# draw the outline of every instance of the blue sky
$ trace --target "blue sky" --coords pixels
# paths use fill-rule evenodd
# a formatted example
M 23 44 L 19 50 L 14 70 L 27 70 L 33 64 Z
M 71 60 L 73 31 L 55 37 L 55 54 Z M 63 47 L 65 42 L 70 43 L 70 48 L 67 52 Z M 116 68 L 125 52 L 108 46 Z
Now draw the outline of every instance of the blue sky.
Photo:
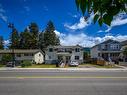
M 35 22 L 38 24 L 40 31 L 40 32 L 45 29 L 46 25 L 49 20 L 52 20 L 55 26 L 56 30 L 55 29 L 56 34 L 60 37 L 61 44 L 64 45 L 74 45 L 79 44 L 86 47 L 95 45 L 96 44 L 111 38 L 112 39 L 120 41 L 127 40 L 127 15 L 123 13 L 120 14 L 115 17 L 114 18 L 110 27 L 105 25 L 104 24 L 101 28 L 98 24 L 99 23 L 93 24 L 92 20 L 93 18 L 93 13 L 88 20 L 89 21 L 84 21 L 84 20 L 81 13 L 77 11 L 75 3 L 75 0 L 0 0 L 0 35 L 2 35 L 3 36 L 5 40 L 5 44 L 7 44 L 9 39 L 9 37 L 11 30 L 7 28 L 7 23 L 10 22 L 14 23 L 15 26 L 19 32 L 22 32 L 31 22 Z

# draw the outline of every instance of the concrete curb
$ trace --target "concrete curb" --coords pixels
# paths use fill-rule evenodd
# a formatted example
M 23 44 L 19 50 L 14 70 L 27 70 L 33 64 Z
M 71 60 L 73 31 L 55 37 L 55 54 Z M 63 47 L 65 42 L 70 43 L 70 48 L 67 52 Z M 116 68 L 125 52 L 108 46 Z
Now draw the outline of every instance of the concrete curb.
M 49 70 L 53 71 L 51 70 L 62 71 L 127 71 L 127 68 L 111 68 L 113 69 L 107 68 L 0 68 L 0 72 L 2 70 Z

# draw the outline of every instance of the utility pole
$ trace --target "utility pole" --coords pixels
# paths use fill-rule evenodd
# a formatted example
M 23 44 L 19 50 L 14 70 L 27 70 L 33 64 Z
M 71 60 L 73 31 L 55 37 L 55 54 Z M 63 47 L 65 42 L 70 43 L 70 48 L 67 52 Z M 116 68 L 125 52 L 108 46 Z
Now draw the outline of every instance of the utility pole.
M 12 60 L 12 67 L 15 67 L 15 59 L 14 46 L 14 36 L 12 33 L 12 53 L 11 52 L 12 56 L 13 59 Z M 8 28 L 12 29 L 12 32 L 13 34 L 13 32 L 15 29 L 14 24 L 13 23 L 9 23 L 8 26 Z

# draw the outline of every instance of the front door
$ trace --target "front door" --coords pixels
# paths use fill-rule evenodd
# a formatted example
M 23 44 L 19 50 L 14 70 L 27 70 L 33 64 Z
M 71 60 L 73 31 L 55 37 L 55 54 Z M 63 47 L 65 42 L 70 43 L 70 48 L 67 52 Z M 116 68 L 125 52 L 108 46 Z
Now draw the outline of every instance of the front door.
M 66 63 L 68 64 L 70 61 L 71 56 L 70 58 L 70 56 L 66 56 Z

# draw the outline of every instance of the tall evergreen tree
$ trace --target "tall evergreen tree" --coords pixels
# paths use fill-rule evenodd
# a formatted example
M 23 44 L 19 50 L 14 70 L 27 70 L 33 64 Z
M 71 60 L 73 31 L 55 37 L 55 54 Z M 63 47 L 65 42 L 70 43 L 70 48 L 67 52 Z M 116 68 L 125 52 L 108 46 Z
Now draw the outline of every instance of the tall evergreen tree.
M 25 49 L 30 49 L 30 45 L 31 35 L 28 29 L 27 28 L 23 31 L 25 32 L 21 32 L 20 37 L 20 48 Z
M 41 32 L 39 35 L 39 47 L 42 51 L 43 50 L 47 47 L 45 47 L 44 36 L 44 32 Z
M 19 34 L 16 28 L 13 28 L 10 36 L 10 44 L 9 48 L 10 48 L 13 49 L 11 48 L 18 49 L 19 48 L 19 44 L 20 40 Z
M 1 35 L 0 38 L 0 49 L 4 49 L 3 37 Z
M 39 48 L 38 47 L 39 33 L 39 29 L 37 24 L 33 22 L 32 22 L 29 27 L 29 30 L 31 34 L 32 40 L 31 45 L 32 43 L 32 48 L 35 49 Z
M 44 32 L 44 39 L 45 47 L 46 47 L 50 45 L 59 45 L 60 44 L 59 39 L 56 35 L 54 31 L 55 31 L 55 29 L 54 25 L 52 21 L 49 21 L 47 25 L 46 30 Z

